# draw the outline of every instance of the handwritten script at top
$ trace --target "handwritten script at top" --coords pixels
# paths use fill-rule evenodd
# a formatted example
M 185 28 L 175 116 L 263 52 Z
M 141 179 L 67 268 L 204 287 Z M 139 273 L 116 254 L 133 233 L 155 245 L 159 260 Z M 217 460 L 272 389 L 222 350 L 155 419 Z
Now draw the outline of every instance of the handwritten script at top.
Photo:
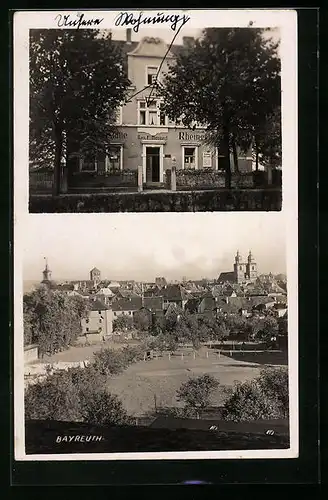
M 158 13 L 154 16 L 145 16 L 141 11 L 137 17 L 133 13 L 122 12 L 115 18 L 115 26 L 126 26 L 133 25 L 133 31 L 137 33 L 141 25 L 170 24 L 170 27 L 174 32 L 178 26 L 180 30 L 190 19 L 190 17 L 184 14 L 183 15 Z
M 82 13 L 83 14 L 78 14 L 76 15 L 76 19 L 72 19 L 70 14 L 66 15 L 59 14 L 54 18 L 57 22 L 58 27 L 74 27 L 78 29 L 81 27 L 88 27 L 99 26 L 103 20 L 103 18 L 85 19 L 84 18 L 84 14 Z

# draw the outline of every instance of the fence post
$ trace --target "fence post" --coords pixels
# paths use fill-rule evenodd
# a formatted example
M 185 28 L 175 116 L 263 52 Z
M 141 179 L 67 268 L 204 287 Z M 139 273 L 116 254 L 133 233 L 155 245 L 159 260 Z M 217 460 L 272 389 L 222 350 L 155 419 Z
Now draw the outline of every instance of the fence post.
M 172 191 L 176 191 L 176 166 L 172 164 L 171 175 L 171 189 Z
M 271 165 L 268 165 L 267 168 L 267 181 L 268 185 L 272 185 L 272 169 Z
M 181 358 L 183 361 L 183 351 L 181 354 Z
M 195 361 L 196 356 L 196 352 L 194 351 L 193 356 Z
M 218 352 L 218 357 L 220 360 L 220 349 Z
M 138 165 L 138 192 L 142 192 L 143 190 L 143 166 Z
M 169 360 L 170 362 L 171 359 L 171 354 L 170 353 L 168 354 Z

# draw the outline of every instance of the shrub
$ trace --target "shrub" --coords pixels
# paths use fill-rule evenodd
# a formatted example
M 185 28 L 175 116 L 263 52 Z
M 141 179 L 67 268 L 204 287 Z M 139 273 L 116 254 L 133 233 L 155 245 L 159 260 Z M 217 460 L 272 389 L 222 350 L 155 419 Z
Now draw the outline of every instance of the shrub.
M 118 425 L 130 423 L 130 419 L 117 396 L 111 394 L 104 389 L 106 379 L 91 365 L 86 368 L 76 368 L 65 371 L 57 371 L 50 375 L 44 380 L 28 387 L 25 392 L 25 420 L 35 419 L 40 420 L 53 420 L 77 422 L 86 422 L 90 424 L 97 424 Z
M 185 408 L 194 412 L 198 417 L 200 412 L 204 410 L 210 406 L 210 399 L 213 392 L 218 386 L 219 384 L 218 380 L 213 377 L 214 376 L 207 374 L 197 377 L 192 377 L 182 384 L 180 388 L 177 392 L 177 397 L 178 401 L 183 401 L 185 404 Z
M 288 418 L 288 368 L 270 368 L 266 367 L 261 371 L 260 376 L 253 380 L 242 383 L 236 383 L 234 387 L 226 390 L 228 397 L 224 405 L 222 416 L 225 420 L 240 421 L 249 421 L 263 419 Z

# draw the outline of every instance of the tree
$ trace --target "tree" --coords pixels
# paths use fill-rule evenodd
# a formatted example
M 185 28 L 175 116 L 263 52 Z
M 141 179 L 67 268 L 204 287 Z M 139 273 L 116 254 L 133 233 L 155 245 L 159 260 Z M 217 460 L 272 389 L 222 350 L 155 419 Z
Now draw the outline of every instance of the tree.
M 124 315 L 119 315 L 113 322 L 113 331 L 122 331 L 131 330 L 133 326 L 133 320 L 131 317 Z
M 177 392 L 177 399 L 184 402 L 187 409 L 193 411 L 199 419 L 201 411 L 205 410 L 210 404 L 210 399 L 214 390 L 216 390 L 219 384 L 218 380 L 212 376 L 207 374 L 197 377 L 192 377 L 182 384 L 180 388 Z
M 216 145 L 225 158 L 226 187 L 231 188 L 231 176 L 230 155 L 232 151 L 238 169 L 237 146 L 245 151 L 251 147 L 259 130 L 280 106 L 280 62 L 277 52 L 277 44 L 263 37 L 264 29 L 236 28 L 208 28 L 203 31 L 203 36 L 192 45 L 178 54 L 175 64 L 171 66 L 165 78 L 161 94 L 164 99 L 163 110 L 172 120 L 180 120 L 187 128 L 193 128 L 196 121 L 206 127 L 208 143 Z
M 93 364 L 96 369 L 100 373 L 104 375 L 115 375 L 121 373 L 128 366 L 127 359 L 123 354 L 121 350 L 116 350 L 108 348 L 104 348 L 94 353 L 94 360 Z
M 114 130 L 114 118 L 116 110 L 124 99 L 130 83 L 125 74 L 122 56 L 116 44 L 109 38 L 99 36 L 99 31 L 86 29 L 80 30 L 50 30 L 30 30 L 30 161 L 45 162 L 54 168 L 54 194 L 59 194 L 61 189 L 62 163 L 68 164 L 70 157 L 80 153 L 89 155 L 94 158 L 107 152 L 108 146 Z
M 228 397 L 224 405 L 222 416 L 225 420 L 242 421 L 247 421 L 263 419 L 288 418 L 288 368 L 266 368 L 261 371 L 260 376 L 252 380 L 241 383 L 235 383 L 235 386 L 226 390 Z
M 276 318 L 270 316 L 266 316 L 265 318 L 261 320 L 259 328 L 255 336 L 255 339 L 263 342 L 267 343 L 271 342 L 271 338 L 273 337 L 277 337 L 278 333 L 278 322 Z
M 151 326 L 151 312 L 147 310 L 142 309 L 140 310 L 135 312 L 133 316 L 133 324 L 136 329 L 142 332 L 144 332 L 149 331 L 149 330 Z
M 82 304 L 76 297 L 70 297 L 64 293 L 50 288 L 44 285 L 41 285 L 31 293 L 24 295 L 23 299 L 24 305 L 26 333 L 31 340 L 39 345 L 39 350 L 41 355 L 47 353 L 52 354 L 57 351 L 67 349 L 76 339 L 82 333 L 81 320 L 87 313 L 87 309 L 85 303 Z

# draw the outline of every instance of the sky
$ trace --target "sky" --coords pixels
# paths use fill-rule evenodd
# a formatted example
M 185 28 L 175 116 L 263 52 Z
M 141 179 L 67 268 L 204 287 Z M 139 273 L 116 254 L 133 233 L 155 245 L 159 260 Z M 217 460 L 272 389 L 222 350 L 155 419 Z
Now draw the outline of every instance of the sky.
M 220 272 L 231 270 L 237 248 L 245 259 L 250 248 L 258 264 L 258 273 L 285 273 L 285 224 L 280 212 L 231 212 L 219 213 L 111 214 L 30 214 L 24 227 L 23 242 L 23 280 L 41 280 L 46 256 L 54 280 L 68 280 L 89 279 L 89 270 L 95 267 L 100 268 L 102 279 L 122 280 L 129 279 L 152 281 L 158 276 L 164 276 L 170 280 L 191 279 L 216 278 Z
M 132 29 L 131 37 L 132 35 L 132 41 L 140 41 L 144 37 L 157 37 L 163 39 L 166 43 L 170 44 L 176 32 L 169 29 L 147 28 L 142 27 L 136 34 Z M 182 45 L 183 41 L 183 37 L 188 36 L 196 38 L 200 36 L 202 31 L 201 29 L 193 29 L 187 28 L 187 25 L 184 25 L 175 39 L 174 44 L 178 45 Z M 112 29 L 112 38 L 115 40 L 125 40 L 126 35 L 126 31 L 125 27 L 120 29 Z M 264 36 L 272 37 L 275 41 L 279 41 L 280 33 L 278 27 L 277 29 L 273 29 Z

